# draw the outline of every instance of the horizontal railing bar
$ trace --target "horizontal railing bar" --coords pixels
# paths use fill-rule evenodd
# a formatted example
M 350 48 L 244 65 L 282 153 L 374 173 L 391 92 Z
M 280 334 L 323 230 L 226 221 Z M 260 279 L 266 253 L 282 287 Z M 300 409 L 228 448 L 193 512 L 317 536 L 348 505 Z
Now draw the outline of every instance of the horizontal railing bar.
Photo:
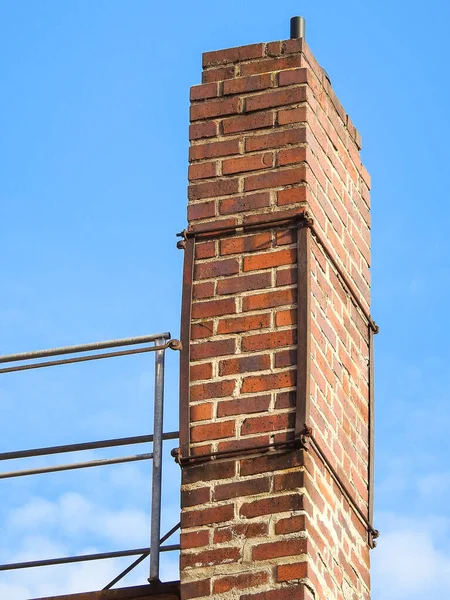
M 153 442 L 153 435 L 143 435 L 137 436 L 104 440 L 92 442 L 86 442 L 64 445 L 9 452 L 0 453 L 0 461 L 15 459 L 27 458 L 50 455 L 80 451 L 122 446 Z M 179 432 L 168 432 L 163 434 L 163 440 L 179 439 Z
M 141 348 L 92 355 L 69 358 L 70 359 L 64 359 L 53 361 L 45 361 L 45 362 L 22 365 L 0 369 L 0 374 L 14 372 L 36 369 L 46 367 L 83 362 L 121 356 L 164 350 L 170 346 L 167 344 L 163 346 L 152 346 Z
M 0 565 L 0 571 L 4 571 L 21 569 L 56 565 L 98 560 L 138 555 L 151 552 L 149 548 L 141 548 L 132 550 L 100 553 L 67 557 L 56 559 L 49 559 L 37 561 L 32 561 L 6 564 Z M 176 551 L 180 549 L 180 545 L 169 545 L 160 547 L 160 552 L 165 552 Z
M 104 341 L 56 348 L 37 351 L 33 351 L 13 354 L 0 356 L 0 363 L 10 362 L 35 359 L 74 353 L 118 347 L 122 346 L 135 345 L 152 342 L 161 339 L 170 339 L 171 334 L 167 332 L 163 333 Z
M 131 456 L 105 459 L 101 459 L 78 463 L 75 463 L 39 468 L 0 473 L 0 480 L 5 479 L 32 475 L 36 475 L 48 473 L 72 470 L 108 465 L 139 461 L 153 459 L 153 453 L 148 453 Z

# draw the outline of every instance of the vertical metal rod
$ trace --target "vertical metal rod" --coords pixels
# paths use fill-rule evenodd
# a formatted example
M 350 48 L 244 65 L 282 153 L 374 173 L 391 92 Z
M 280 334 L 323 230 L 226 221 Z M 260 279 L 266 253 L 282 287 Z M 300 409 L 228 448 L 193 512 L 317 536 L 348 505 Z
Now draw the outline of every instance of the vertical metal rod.
M 293 39 L 305 38 L 305 32 L 306 26 L 305 19 L 302 17 L 296 16 L 291 18 L 290 23 L 290 38 Z
M 310 228 L 304 225 L 297 228 L 297 298 L 298 302 L 297 343 L 297 392 L 295 434 L 296 439 L 300 440 L 303 434 L 307 433 L 310 423 L 310 388 L 311 366 L 311 257 Z
M 373 525 L 374 501 L 374 479 L 375 475 L 374 470 L 374 451 L 375 429 L 375 405 L 374 382 L 374 332 L 369 323 L 368 329 L 369 339 L 369 396 L 368 400 L 369 404 L 369 454 L 368 477 L 369 490 L 368 507 L 368 517 L 369 523 Z M 369 535 L 369 544 L 373 549 L 374 545 L 374 541 L 371 533 Z
M 152 494 L 151 519 L 150 554 L 150 573 L 149 582 L 158 581 L 159 577 L 160 541 L 161 515 L 161 496 L 162 474 L 162 449 L 164 389 L 164 365 L 165 351 L 155 351 L 155 384 L 154 407 L 153 457 Z M 163 340 L 156 340 L 155 346 L 163 345 Z

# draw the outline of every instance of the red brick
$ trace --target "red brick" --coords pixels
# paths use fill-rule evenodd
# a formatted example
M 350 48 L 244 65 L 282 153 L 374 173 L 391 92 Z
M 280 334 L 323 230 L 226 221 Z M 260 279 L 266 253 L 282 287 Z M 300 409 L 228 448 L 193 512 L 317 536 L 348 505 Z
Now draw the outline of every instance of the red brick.
M 233 498 L 245 496 L 262 494 L 268 492 L 271 486 L 271 480 L 269 476 L 264 478 L 256 478 L 249 480 L 224 484 L 216 486 L 214 493 L 214 500 L 216 501 L 227 500 Z
M 269 448 L 270 442 L 270 438 L 268 434 L 243 438 L 238 440 L 236 439 L 228 441 L 219 442 L 219 451 L 223 451 L 225 452 L 230 451 L 235 452 L 238 450 L 247 451 L 253 449 Z
M 270 286 L 271 282 L 271 274 L 267 272 L 265 273 L 261 273 L 250 275 L 235 277 L 219 280 L 217 284 L 217 292 L 219 295 L 230 294 L 235 294 L 239 292 L 266 288 Z
M 221 506 L 215 506 L 212 508 L 205 508 L 203 507 L 199 510 L 184 511 L 181 516 L 181 525 L 182 529 L 226 522 L 232 519 L 234 515 L 234 505 L 232 504 Z
M 190 147 L 189 152 L 189 159 L 192 161 L 227 156 L 235 154 L 239 154 L 239 149 L 240 139 L 232 139 L 230 140 L 214 142 L 208 141 L 207 143 L 197 144 Z
M 183 600 L 193 600 L 205 596 L 209 596 L 210 592 L 211 583 L 209 579 L 205 580 L 190 582 L 184 582 L 182 588 Z
M 304 584 L 300 584 L 293 587 L 285 587 L 278 589 L 256 593 L 245 594 L 240 596 L 240 600 L 309 600 L 313 600 L 313 597 Z
M 298 273 L 297 268 L 279 269 L 278 268 L 276 276 L 276 286 L 284 286 L 293 284 L 297 283 L 297 275 Z
M 305 470 L 295 470 L 277 474 L 274 479 L 274 484 L 273 491 L 288 491 L 300 488 L 306 487 Z M 306 505 L 303 507 L 306 508 Z
M 218 398 L 232 395 L 234 391 L 236 383 L 235 380 L 221 380 L 223 381 L 195 385 L 190 387 L 190 398 L 192 402 L 200 401 L 207 399 Z
M 291 516 L 287 518 L 283 519 L 277 522 L 275 526 L 275 533 L 278 535 L 286 534 L 303 531 L 306 531 L 306 515 L 299 515 L 297 516 Z
M 249 97 L 246 99 L 245 108 L 246 112 L 263 110 L 269 108 L 302 102 L 306 101 L 306 88 L 302 87 L 285 90 L 277 90 Z
M 215 216 L 215 201 L 209 201 L 207 202 L 197 203 L 188 205 L 188 220 L 191 221 L 202 219 L 210 218 Z
M 188 169 L 188 177 L 190 181 L 212 178 L 216 175 L 216 162 L 204 162 L 206 163 L 191 164 Z M 188 212 L 191 207 L 192 205 L 188 207 Z
M 193 324 L 191 326 L 191 340 L 199 339 L 203 339 L 212 336 L 213 332 L 213 321 L 202 321 L 204 322 Z
M 308 69 L 304 68 L 297 69 L 293 69 L 280 72 L 278 80 L 279 82 L 279 86 L 285 86 L 297 84 L 303 84 L 308 82 Z
M 248 115 L 226 119 L 222 122 L 223 132 L 225 135 L 239 132 L 243 132 L 263 128 L 272 127 L 274 122 L 274 113 L 270 111 L 252 115 Z
M 289 309 L 287 310 L 283 310 L 277 311 L 275 318 L 275 323 L 277 327 L 281 327 L 296 324 L 297 322 L 297 309 Z
M 253 560 L 268 560 L 281 557 L 300 555 L 306 553 L 307 549 L 307 538 L 298 538 L 284 541 L 274 541 L 258 545 L 253 548 L 252 557 Z
M 199 242 L 195 244 L 195 259 L 204 259 L 211 258 L 215 256 L 215 241 L 208 241 L 206 242 Z
M 190 418 L 191 422 L 196 422 L 204 420 L 211 420 L 213 412 L 213 403 L 202 403 L 204 404 L 191 406 L 190 411 Z
M 215 69 L 211 69 L 202 73 L 202 83 L 215 82 L 233 78 L 235 74 L 235 66 L 228 66 L 226 67 L 222 67 Z
M 275 353 L 275 368 L 282 368 L 292 366 L 297 364 L 297 349 L 291 350 L 285 350 Z
M 302 123 L 307 121 L 307 106 L 303 106 L 297 108 L 280 110 L 278 113 L 278 122 L 280 126 L 293 123 Z
M 233 436 L 235 432 L 235 421 L 226 421 L 215 423 L 195 426 L 191 428 L 191 441 L 194 443 L 225 438 Z
M 203 53 L 202 58 L 202 64 L 204 68 L 230 63 L 237 62 L 239 59 L 239 50 L 238 46 L 233 48 L 213 51 Z
M 244 379 L 241 390 L 242 393 L 253 393 L 276 389 L 280 389 L 294 386 L 296 381 L 296 370 L 291 370 L 272 374 L 247 377 Z M 259 431 L 255 431 L 256 434 Z
M 238 192 L 238 179 L 226 179 L 215 181 L 202 183 L 188 186 L 188 196 L 190 200 L 196 200 L 204 198 L 220 196 L 224 196 Z
M 221 479 L 230 478 L 234 476 L 236 471 L 236 465 L 235 461 L 229 461 L 225 462 L 221 461 L 220 463 L 209 462 L 199 465 L 188 465 L 183 468 L 182 473 L 182 483 L 185 485 L 200 482 L 206 482 Z
M 205 363 L 198 365 L 194 365 L 190 367 L 190 380 L 195 381 L 211 379 L 212 375 L 212 363 Z
M 239 77 L 225 81 L 223 87 L 223 95 L 238 94 L 266 89 L 272 87 L 272 78 L 270 74 L 262 74 L 264 75 L 259 75 L 244 77 Z
M 281 392 L 277 394 L 275 404 L 275 409 L 279 409 L 292 408 L 296 406 L 296 391 L 289 391 L 287 392 Z
M 244 257 L 243 268 L 245 272 L 256 270 L 271 268 L 295 263 L 297 258 L 297 249 L 283 249 L 283 250 L 267 252 Z
M 209 279 L 238 274 L 239 270 L 239 264 L 236 258 L 228 258 L 230 259 L 219 260 L 215 260 L 211 262 L 203 263 L 196 263 L 194 271 L 194 279 Z
M 282 45 L 281 41 L 277 41 L 275 42 L 271 42 L 267 44 L 266 50 L 267 52 L 267 56 L 280 56 L 282 52 Z
M 261 43 L 257 43 L 233 48 L 208 52 L 203 53 L 202 60 L 203 68 L 246 60 L 256 59 L 264 56 L 264 45 Z
M 293 288 L 291 288 L 255 295 L 243 297 L 243 311 L 245 312 L 259 309 L 270 308 L 277 306 L 292 304 L 296 302 L 297 290 Z M 265 274 L 257 274 L 261 276 Z
M 252 518 L 264 515 L 290 511 L 303 510 L 303 495 L 297 493 L 290 495 L 280 495 L 244 503 L 242 505 L 240 509 L 240 516 L 246 518 Z M 273 558 L 281 556 L 286 556 L 295 555 L 297 551 L 290 552 L 285 546 L 286 542 L 274 542 L 254 547 L 252 558 L 255 560 L 263 560 L 267 558 Z M 294 544 L 302 540 L 289 540 Z M 270 556 L 272 547 L 274 553 Z M 288 555 L 283 553 L 288 551 Z
M 224 175 L 246 172 L 265 169 L 272 167 L 273 163 L 273 153 L 268 152 L 264 153 L 225 160 L 222 165 L 222 171 Z
M 224 199 L 220 201 L 219 208 L 220 214 L 230 214 L 254 210 L 267 207 L 270 205 L 270 193 L 260 193 L 258 194 L 251 194 L 239 197 Z
M 271 234 L 267 232 L 263 232 L 255 235 L 249 235 L 221 240 L 220 245 L 220 254 L 225 255 L 238 253 L 251 252 L 257 250 L 262 250 L 271 247 L 272 243 L 272 239 Z M 270 194 L 257 194 L 268 198 L 270 202 Z M 248 198 L 249 196 L 243 197 Z
M 213 122 L 206 122 L 204 123 L 194 123 L 190 125 L 189 130 L 189 139 L 192 140 L 215 137 L 217 134 L 218 129 L 217 123 Z
M 241 436 L 250 435 L 258 433 L 273 432 L 280 430 L 292 428 L 295 423 L 295 413 L 280 413 L 278 414 L 267 414 L 260 417 L 246 418 L 243 423 L 241 429 Z M 256 392 L 265 390 L 252 390 Z
M 292 563 L 284 565 L 279 565 L 277 568 L 276 581 L 281 582 L 302 579 L 308 577 L 308 563 L 306 562 Z
M 306 141 L 305 137 L 305 128 L 298 128 L 279 131 L 275 131 L 271 133 L 255 136 L 249 136 L 245 138 L 245 148 L 246 152 L 268 149 L 303 143 Z
M 274 332 L 268 333 L 250 335 L 242 339 L 242 350 L 245 352 L 264 350 L 292 345 L 296 343 L 296 330 L 283 330 Z
M 222 593 L 226 593 L 232 590 L 243 589 L 254 587 L 267 583 L 269 576 L 267 572 L 248 572 L 239 575 L 222 577 L 220 579 L 216 579 L 213 584 L 213 593 L 219 594 Z
M 214 83 L 193 86 L 190 90 L 190 100 L 193 101 L 214 98 L 219 96 L 219 90 L 218 85 L 215 81 Z
M 180 538 L 180 545 L 182 550 L 203 547 L 209 545 L 209 531 L 205 530 L 190 532 L 182 532 Z
M 265 536 L 268 532 L 268 527 L 266 522 L 254 522 L 250 523 L 244 523 L 232 526 L 218 527 L 214 529 L 213 543 L 225 543 L 240 537 L 244 537 L 246 540 L 251 538 Z
M 236 333 L 258 329 L 266 328 L 270 326 L 270 314 L 264 314 L 232 318 L 222 319 L 219 321 L 217 333 L 219 334 Z
M 206 119 L 237 113 L 239 112 L 239 98 L 222 98 L 217 100 L 211 100 L 196 104 L 193 104 L 190 109 L 190 117 L 191 121 Z
M 215 317 L 236 313 L 236 306 L 234 297 L 228 299 L 217 299 L 213 301 L 203 302 L 194 302 L 192 308 L 192 319 L 202 319 L 210 317 Z
M 240 69 L 241 75 L 245 76 L 253 74 L 289 69 L 302 66 L 302 59 L 300 55 L 294 55 L 283 58 L 266 59 L 260 61 L 256 61 L 241 65 Z
M 277 205 L 282 206 L 289 204 L 299 203 L 302 202 L 306 202 L 307 198 L 307 189 L 304 185 L 278 191 L 277 196 Z
M 217 414 L 218 418 L 235 415 L 239 415 L 263 412 L 267 411 L 269 407 L 271 398 L 269 394 L 263 396 L 245 397 L 241 397 L 237 400 L 228 400 L 219 402 L 217 408 Z
M 211 495 L 211 491 L 209 487 L 205 487 L 188 490 L 183 490 L 181 493 L 181 504 L 182 508 L 193 506 L 200 504 L 204 504 L 210 501 Z
M 288 469 L 301 466 L 304 460 L 303 452 L 297 452 L 269 455 L 241 460 L 240 469 L 241 476 L 246 476 Z
M 225 340 L 221 340 L 202 342 L 191 345 L 191 360 L 201 360 L 205 358 L 211 358 L 235 353 L 235 339 L 226 339 Z
M 223 376 L 264 370 L 270 369 L 270 355 L 253 355 L 251 356 L 244 356 L 221 361 L 219 367 L 219 375 Z M 243 389 L 241 393 L 246 393 Z
M 211 550 L 207 550 L 190 554 L 186 553 L 181 553 L 180 562 L 181 569 L 191 568 L 195 566 L 205 566 L 216 565 L 233 562 L 237 562 L 241 556 L 241 548 L 237 547 L 228 547 L 224 548 L 216 548 Z
M 206 282 L 202 283 L 194 283 L 193 288 L 193 299 L 198 300 L 212 297 L 214 294 L 215 282 Z
M 306 168 L 302 166 L 302 167 L 293 168 L 253 175 L 246 176 L 244 182 L 244 191 L 253 191 L 255 190 L 297 184 L 305 182 L 307 173 Z M 207 184 L 199 184 L 202 185 L 213 185 L 209 183 Z
M 189 225 L 189 232 L 194 233 L 200 233 L 206 231 L 210 231 L 213 225 L 216 227 L 232 228 L 236 227 L 237 223 L 237 219 L 234 217 L 230 217 L 226 218 L 215 218 L 213 222 L 212 221 L 195 223 Z
M 277 163 L 279 167 L 303 162 L 306 160 L 306 148 L 302 147 L 297 147 L 295 148 L 281 150 L 278 152 L 278 156 Z

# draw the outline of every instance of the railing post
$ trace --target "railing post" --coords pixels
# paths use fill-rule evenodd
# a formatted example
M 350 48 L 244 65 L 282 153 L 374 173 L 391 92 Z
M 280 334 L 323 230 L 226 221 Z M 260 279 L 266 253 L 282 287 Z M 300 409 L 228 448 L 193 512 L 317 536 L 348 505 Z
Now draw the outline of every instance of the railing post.
M 155 383 L 154 406 L 153 456 L 152 494 L 151 515 L 150 558 L 150 571 L 149 582 L 159 581 L 160 542 L 161 512 L 162 459 L 163 410 L 164 398 L 164 366 L 165 350 L 155 351 Z M 155 341 L 155 346 L 163 345 L 165 340 L 159 339 Z

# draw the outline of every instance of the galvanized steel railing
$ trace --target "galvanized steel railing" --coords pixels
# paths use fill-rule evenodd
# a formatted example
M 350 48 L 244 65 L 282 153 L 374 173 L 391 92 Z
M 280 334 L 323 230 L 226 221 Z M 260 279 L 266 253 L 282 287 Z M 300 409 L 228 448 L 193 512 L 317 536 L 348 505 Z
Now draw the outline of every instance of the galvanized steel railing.
M 164 379 L 164 362 L 166 349 L 181 350 L 181 344 L 177 339 L 171 339 L 170 333 L 158 334 L 30 352 L 0 356 L 0 364 L 31 361 L 27 363 L 0 368 L 0 374 L 101 359 L 155 351 L 154 431 L 152 435 L 138 436 L 55 446 L 0 453 L 0 461 L 51 455 L 87 450 L 124 446 L 149 442 L 153 444 L 153 452 L 113 458 L 77 462 L 47 467 L 22 470 L 0 472 L 0 479 L 10 478 L 146 460 L 153 459 L 150 541 L 150 547 L 119 551 L 6 564 L 0 565 L 0 571 L 20 569 L 121 557 L 141 555 L 103 589 L 110 588 L 150 555 L 150 569 L 149 582 L 159 582 L 160 553 L 179 549 L 179 545 L 161 545 L 179 529 L 179 523 L 161 538 L 161 501 L 163 440 L 178 439 L 179 432 L 163 433 Z M 61 356 L 95 351 L 97 353 L 54 360 L 40 360 Z M 101 353 L 96 351 L 131 346 L 144 345 L 143 347 Z

